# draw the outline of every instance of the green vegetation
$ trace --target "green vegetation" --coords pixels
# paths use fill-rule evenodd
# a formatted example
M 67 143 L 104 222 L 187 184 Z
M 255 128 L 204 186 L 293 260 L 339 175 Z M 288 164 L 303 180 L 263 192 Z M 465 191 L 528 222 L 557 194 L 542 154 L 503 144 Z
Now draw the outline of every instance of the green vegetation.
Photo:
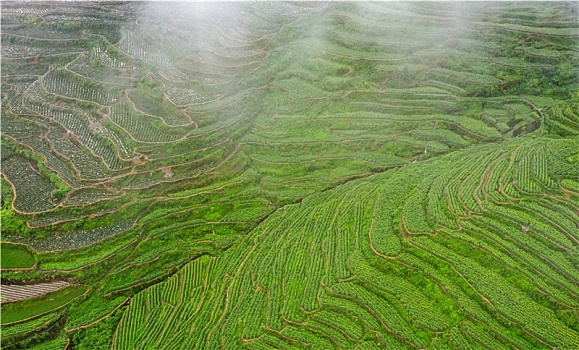
M 350 2 L 100 3 L 94 6 L 72 2 L 63 7 L 47 3 L 2 3 L 2 223 L 2 283 L 31 284 L 48 281 L 69 281 L 76 285 L 40 298 L 2 305 L 3 322 L 17 322 L 3 328 L 2 343 L 7 349 L 72 347 L 80 349 L 194 348 L 545 349 L 579 349 L 577 230 L 579 198 L 579 113 L 576 3 L 564 2 L 506 3 Z
M 57 313 L 56 312 L 50 313 L 32 320 L 3 327 L 3 337 L 13 337 L 18 335 L 27 333 L 33 331 L 51 324 L 59 318 Z
M 438 332 L 470 342 L 478 340 L 462 326 L 477 321 L 481 330 L 503 337 L 502 343 L 535 348 L 544 344 L 570 349 L 579 345 L 579 333 L 575 322 L 562 315 L 576 304 L 576 289 L 565 276 L 577 275 L 573 268 L 576 258 L 565 253 L 577 238 L 571 226 L 567 229 L 549 219 L 555 214 L 546 209 L 538 210 L 544 217 L 524 215 L 522 207 L 544 194 L 543 190 L 504 207 L 482 198 L 498 196 L 508 199 L 500 189 L 510 169 L 506 168 L 496 176 L 487 178 L 502 159 L 513 155 L 520 159 L 550 149 L 571 147 L 576 140 L 546 142 L 526 140 L 490 146 L 473 147 L 416 165 L 353 181 L 278 211 L 253 230 L 239 245 L 213 260 L 206 257 L 191 262 L 175 276 L 136 295 L 117 329 L 117 348 L 133 348 L 137 342 L 145 346 L 186 343 L 185 347 L 197 347 L 206 342 L 220 344 L 224 338 L 226 347 L 236 347 L 238 340 L 261 343 L 263 329 L 279 329 L 282 333 L 270 333 L 280 341 L 334 343 L 349 348 L 363 340 L 365 334 L 356 328 L 374 332 L 380 339 L 394 334 L 421 348 L 439 337 Z M 345 300 L 353 300 L 364 309 L 371 310 L 379 323 L 367 321 L 355 314 L 327 315 L 333 308 L 317 298 L 326 293 Z M 439 179 L 444 179 L 441 201 L 450 200 L 446 213 L 424 212 L 426 200 L 411 204 L 418 194 L 430 198 Z M 192 318 L 196 325 L 193 336 L 185 332 L 168 333 L 172 325 L 185 324 Z M 548 193 L 564 207 L 571 208 L 574 204 L 565 200 L 561 191 L 550 189 Z M 515 171 L 531 174 L 528 163 L 520 162 Z M 469 210 L 472 216 L 461 218 L 452 213 L 459 210 Z M 545 168 L 537 168 L 536 176 L 553 172 L 545 163 Z M 409 219 L 424 218 L 424 226 L 410 225 Z M 539 280 L 528 280 L 534 270 L 547 278 Z M 387 237 L 401 230 L 402 242 Z M 459 224 L 458 229 L 444 227 L 453 221 Z M 455 189 L 451 187 L 455 178 L 463 179 Z M 424 230 L 434 230 L 437 236 L 424 235 Z M 474 201 L 473 207 L 465 207 L 468 198 Z M 548 157 L 554 159 L 561 156 L 549 151 Z M 253 306 L 265 302 L 265 309 Z M 538 290 L 549 291 L 547 297 Z M 528 183 L 537 177 L 527 177 Z M 533 233 L 524 231 L 527 225 Z M 301 281 L 305 273 L 308 282 Z M 553 243 L 546 247 L 545 240 Z
M 32 299 L 6 304 L 2 308 L 2 324 L 9 324 L 31 318 L 59 308 L 79 297 L 87 291 L 87 286 L 71 286 L 44 296 Z
M 1 256 L 0 254 L 1 260 L 0 265 L 3 269 L 12 268 L 28 268 L 33 266 L 35 262 L 34 254 L 26 246 L 4 242 L 0 242 Z M 8 215 L 13 215 L 13 211 L 5 212 L 3 210 L 2 216 Z M 3 221 L 2 226 L 5 227 Z
M 94 350 L 100 349 L 104 350 L 110 348 L 110 344 L 113 337 L 114 332 L 123 311 L 119 311 L 106 318 L 104 321 L 100 322 L 94 327 L 86 329 L 82 329 L 74 333 L 72 337 L 76 347 L 79 349 Z

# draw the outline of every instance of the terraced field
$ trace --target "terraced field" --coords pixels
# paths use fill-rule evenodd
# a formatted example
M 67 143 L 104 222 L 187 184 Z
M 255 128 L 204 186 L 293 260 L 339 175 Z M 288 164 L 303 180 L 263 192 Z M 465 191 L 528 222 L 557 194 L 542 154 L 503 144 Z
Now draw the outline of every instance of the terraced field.
M 477 147 L 350 182 L 277 211 L 250 233 L 240 245 L 215 258 L 205 257 L 195 260 L 171 278 L 140 293 L 133 298 L 116 331 L 114 348 L 238 348 L 301 347 L 324 348 L 425 348 L 430 345 L 436 348 L 575 348 L 579 343 L 579 334 L 570 320 L 578 305 L 576 246 L 579 238 L 576 225 L 577 202 L 564 195 L 569 193 L 547 174 L 560 175 L 547 163 L 534 163 L 536 173 L 523 179 L 515 174 L 532 174 L 528 159 L 537 157 L 557 160 L 562 150 L 574 149 L 574 143 L 567 141 L 519 141 Z M 505 187 L 514 184 L 510 195 Z
M 53 304 L 40 309 L 41 299 L 11 302 L 1 317 L 16 317 L 1 332 L 5 348 L 146 349 L 206 348 L 579 349 L 579 259 L 579 68 L 577 3 L 493 3 L 247 2 L 237 3 L 67 3 L 65 7 L 48 3 L 2 2 L 2 245 L 15 251 L 2 260 L 2 280 L 10 284 L 67 283 Z

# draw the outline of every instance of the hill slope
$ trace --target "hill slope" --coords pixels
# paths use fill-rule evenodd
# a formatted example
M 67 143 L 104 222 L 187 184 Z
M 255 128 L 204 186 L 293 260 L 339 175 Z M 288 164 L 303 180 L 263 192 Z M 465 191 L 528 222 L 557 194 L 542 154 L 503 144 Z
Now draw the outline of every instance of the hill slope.
M 115 337 L 114 348 L 272 348 L 276 347 L 349 348 L 423 348 L 433 345 L 437 348 L 546 348 L 571 349 L 579 347 L 579 333 L 572 316 L 579 304 L 576 216 L 578 193 L 562 186 L 558 180 L 564 173 L 578 173 L 577 163 L 569 166 L 561 155 L 575 152 L 578 139 L 565 141 L 518 140 L 497 145 L 471 148 L 419 164 L 413 164 L 364 179 L 359 179 L 278 210 L 239 243 L 217 258 L 204 257 L 190 263 L 168 280 L 136 295 L 122 318 Z
M 15 303 L 2 310 L 3 319 L 22 320 L 3 326 L 2 345 L 8 349 L 72 345 L 77 349 L 192 346 L 205 347 L 325 347 L 498 348 L 510 342 L 517 348 L 575 347 L 577 332 L 577 172 L 579 123 L 577 4 L 572 2 L 517 3 L 275 2 L 67 2 L 66 7 L 54 2 L 2 2 L 2 133 L 2 249 L 14 252 L 3 256 L 2 284 L 72 283 L 84 293 L 66 299 L 54 294 Z M 63 299 L 51 308 L 31 307 L 52 298 Z

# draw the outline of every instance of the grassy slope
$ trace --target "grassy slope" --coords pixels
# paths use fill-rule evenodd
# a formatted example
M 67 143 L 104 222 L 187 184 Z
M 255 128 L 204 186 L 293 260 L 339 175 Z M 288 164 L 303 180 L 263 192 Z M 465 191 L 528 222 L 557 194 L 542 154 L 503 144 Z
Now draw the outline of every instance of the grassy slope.
M 71 286 L 50 294 L 40 297 L 23 301 L 7 304 L 2 307 L 2 324 L 6 324 L 21 321 L 30 318 L 38 316 L 63 306 L 81 295 L 87 291 L 87 287 L 83 286 Z
M 35 262 L 34 256 L 29 249 L 25 246 L 7 243 L 3 242 L 1 245 L 1 259 L 0 266 L 3 268 L 28 268 L 33 266 Z

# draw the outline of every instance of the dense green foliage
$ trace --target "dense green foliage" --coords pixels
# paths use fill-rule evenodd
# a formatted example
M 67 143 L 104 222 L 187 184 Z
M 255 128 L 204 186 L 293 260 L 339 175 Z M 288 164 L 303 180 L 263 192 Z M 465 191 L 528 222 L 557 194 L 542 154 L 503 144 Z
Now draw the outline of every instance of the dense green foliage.
M 573 218 L 574 201 L 568 200 L 552 178 L 560 175 L 549 163 L 525 162 L 528 158 L 560 160 L 562 150 L 573 148 L 578 139 L 562 141 L 511 141 L 498 145 L 473 147 L 422 163 L 353 181 L 324 193 L 310 196 L 299 204 L 287 206 L 269 217 L 246 237 L 240 244 L 214 259 L 204 257 L 189 264 L 176 275 L 134 297 L 118 328 L 116 348 L 128 349 L 140 346 L 170 348 L 226 347 L 268 347 L 283 343 L 299 346 L 352 348 L 374 335 L 373 346 L 383 348 L 402 339 L 412 347 L 422 348 L 433 342 L 448 342 L 448 346 L 460 348 L 474 342 L 484 347 L 492 347 L 480 337 L 498 338 L 503 345 L 531 349 L 549 347 L 571 349 L 579 346 L 579 328 L 572 310 L 578 306 L 576 243 L 578 239 Z M 521 190 L 541 181 L 542 185 L 522 196 L 512 197 L 502 189 L 518 173 L 528 175 L 516 183 Z M 353 300 L 352 311 L 345 308 Z
M 2 29 L 2 283 L 21 284 L 63 280 L 79 284 L 43 297 L 2 305 L 2 323 L 31 318 L 3 328 L 2 345 L 11 348 L 208 348 L 284 348 L 579 349 L 577 230 L 579 199 L 578 5 L 572 2 L 494 3 L 363 2 L 99 3 L 68 2 L 65 7 L 47 3 L 2 2 Z
M 8 324 L 29 319 L 61 307 L 86 292 L 87 288 L 83 286 L 71 286 L 38 298 L 11 303 L 7 304 L 2 307 L 2 324 Z
M 26 246 L 2 242 L 0 245 L 1 252 L 0 259 L 1 257 L 0 265 L 3 269 L 12 268 L 28 268 L 33 266 L 35 262 L 34 255 Z M 13 215 L 13 212 L 3 212 L 2 215 Z

